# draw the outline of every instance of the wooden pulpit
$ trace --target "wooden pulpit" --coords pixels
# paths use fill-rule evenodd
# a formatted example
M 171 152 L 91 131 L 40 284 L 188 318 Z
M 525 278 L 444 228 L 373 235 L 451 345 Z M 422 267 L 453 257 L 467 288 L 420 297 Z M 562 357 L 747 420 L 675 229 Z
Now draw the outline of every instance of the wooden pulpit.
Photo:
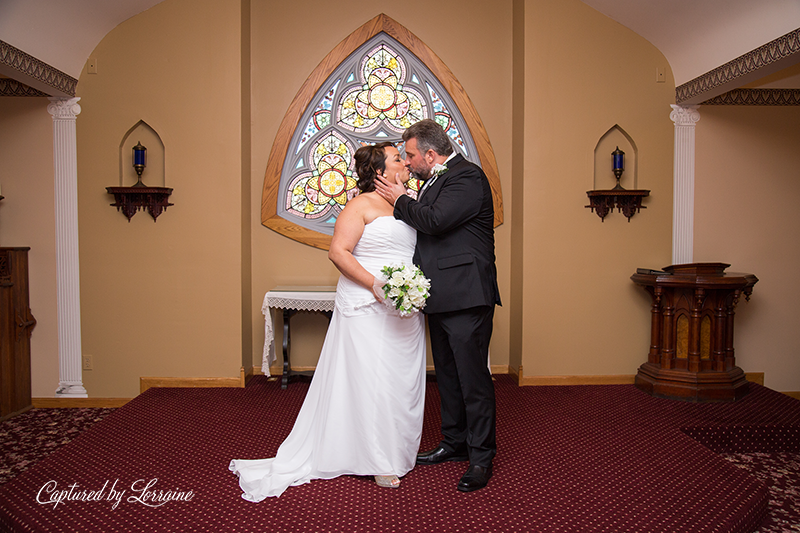
M 635 381 L 637 387 L 650 395 L 696 402 L 735 401 L 747 393 L 748 385 L 743 371 L 735 365 L 734 348 L 734 317 L 737 304 L 742 294 L 748 301 L 757 279 L 753 274 L 724 272 L 731 265 L 720 263 L 692 263 L 670 266 L 658 271 L 640 269 L 630 278 L 637 284 L 645 288 L 652 297 L 651 320 L 651 339 L 648 361 L 640 366 Z

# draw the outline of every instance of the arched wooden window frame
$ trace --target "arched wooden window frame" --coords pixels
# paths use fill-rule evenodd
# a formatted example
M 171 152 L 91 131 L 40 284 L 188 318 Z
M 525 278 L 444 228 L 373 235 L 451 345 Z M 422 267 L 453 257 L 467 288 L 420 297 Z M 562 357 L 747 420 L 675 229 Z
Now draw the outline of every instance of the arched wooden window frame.
M 292 137 L 304 112 L 317 92 L 333 72 L 348 56 L 374 36 L 383 32 L 394 38 L 417 56 L 439 80 L 452 98 L 467 124 L 478 152 L 482 167 L 491 185 L 494 207 L 494 227 L 503 223 L 503 204 L 497 163 L 487 133 L 477 112 L 462 86 L 450 70 L 430 48 L 403 26 L 384 14 L 380 14 L 353 32 L 333 49 L 314 70 L 300 89 L 290 105 L 280 125 L 271 151 L 266 170 L 262 195 L 261 221 L 264 226 L 296 241 L 325 250 L 329 249 L 331 237 L 296 224 L 279 216 L 277 209 L 281 173 Z

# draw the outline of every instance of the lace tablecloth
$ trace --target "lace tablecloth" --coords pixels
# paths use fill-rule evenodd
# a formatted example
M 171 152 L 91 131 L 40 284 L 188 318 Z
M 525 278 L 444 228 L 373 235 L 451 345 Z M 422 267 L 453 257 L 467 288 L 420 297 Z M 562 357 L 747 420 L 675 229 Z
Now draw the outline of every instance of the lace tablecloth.
M 262 306 L 262 313 L 265 318 L 265 340 L 262 359 L 262 370 L 266 377 L 270 375 L 269 367 L 276 359 L 274 340 L 274 321 L 270 309 L 286 309 L 310 311 L 334 311 L 336 286 L 280 286 L 266 292 Z

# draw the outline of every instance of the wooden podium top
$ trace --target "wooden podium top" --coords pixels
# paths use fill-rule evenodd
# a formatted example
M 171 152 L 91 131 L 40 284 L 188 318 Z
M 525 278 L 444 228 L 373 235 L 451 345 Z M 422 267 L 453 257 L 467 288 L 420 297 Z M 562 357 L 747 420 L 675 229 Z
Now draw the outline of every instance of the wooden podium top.
M 752 287 L 759 281 L 755 275 L 748 273 L 724 272 L 731 265 L 724 263 L 688 263 L 686 264 L 672 265 L 665 267 L 661 270 L 639 269 L 631 278 L 637 285 L 674 287 L 679 286 L 712 289 L 723 289 L 752 291 Z

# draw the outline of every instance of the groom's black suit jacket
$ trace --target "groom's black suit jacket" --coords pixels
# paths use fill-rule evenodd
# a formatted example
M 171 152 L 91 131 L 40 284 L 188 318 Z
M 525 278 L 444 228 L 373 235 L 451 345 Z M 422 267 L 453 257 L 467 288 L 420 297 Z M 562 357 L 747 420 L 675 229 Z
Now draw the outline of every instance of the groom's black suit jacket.
M 423 193 L 419 202 L 402 195 L 395 203 L 394 215 L 418 231 L 414 261 L 431 281 L 430 296 L 423 311 L 428 314 L 450 312 L 480 306 L 500 305 L 495 262 L 492 195 L 488 179 L 480 167 L 466 160 L 459 154 L 447 162 L 448 170 L 436 178 Z

